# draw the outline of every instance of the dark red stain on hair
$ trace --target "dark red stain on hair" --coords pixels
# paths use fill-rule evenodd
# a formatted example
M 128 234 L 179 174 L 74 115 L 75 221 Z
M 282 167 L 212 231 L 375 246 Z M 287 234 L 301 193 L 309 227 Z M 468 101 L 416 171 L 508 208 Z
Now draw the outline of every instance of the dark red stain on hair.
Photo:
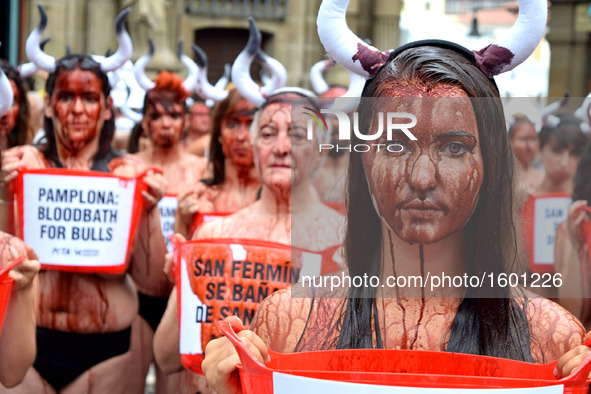
M 383 52 L 371 49 L 362 43 L 357 44 L 358 51 L 352 58 L 353 61 L 359 61 L 363 69 L 367 72 L 372 76 L 376 74 L 378 70 L 383 64 L 387 62 L 389 54 L 388 52 Z
M 478 51 L 473 51 L 476 60 L 482 71 L 490 78 L 500 73 L 503 67 L 509 64 L 515 56 L 509 49 L 492 44 L 491 44 Z

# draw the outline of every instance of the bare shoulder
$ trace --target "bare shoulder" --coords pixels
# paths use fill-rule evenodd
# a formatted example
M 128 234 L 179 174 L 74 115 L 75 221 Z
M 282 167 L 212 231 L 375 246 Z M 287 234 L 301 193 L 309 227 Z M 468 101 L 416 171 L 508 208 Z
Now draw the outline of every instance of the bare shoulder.
M 294 352 L 297 344 L 305 328 L 306 324 L 311 308 L 312 298 L 298 295 L 292 297 L 292 287 L 290 286 L 274 293 L 264 300 L 259 306 L 250 328 L 253 331 L 269 346 L 272 350 L 285 353 L 290 352 Z
M 556 360 L 572 348 L 581 344 L 585 335 L 585 330 L 581 323 L 568 311 L 553 301 L 531 294 L 530 293 L 525 311 L 530 326 L 532 356 L 536 362 L 548 362 Z
M 0 231 L 0 267 L 4 266 L 14 259 L 19 256 L 26 256 L 26 249 L 25 244 L 22 240 L 10 234 L 6 233 Z

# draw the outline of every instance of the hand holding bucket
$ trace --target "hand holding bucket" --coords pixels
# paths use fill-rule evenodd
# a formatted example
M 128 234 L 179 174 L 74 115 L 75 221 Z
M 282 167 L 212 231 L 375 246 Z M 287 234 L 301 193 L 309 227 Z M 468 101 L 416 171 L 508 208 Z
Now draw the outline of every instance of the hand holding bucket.
M 13 260 L 5 266 L 0 269 L 0 334 L 2 330 L 2 325 L 11 293 L 15 280 L 9 277 L 9 271 L 25 260 L 24 255 Z
M 431 392 L 440 389 L 506 389 L 507 394 L 529 388 L 528 392 L 561 393 L 586 393 L 588 389 L 587 377 L 591 371 L 591 354 L 587 354 L 569 376 L 558 380 L 553 374 L 557 362 L 546 364 L 535 364 L 499 358 L 455 353 L 408 350 L 361 349 L 353 350 L 336 350 L 282 354 L 269 350 L 270 361 L 265 365 L 256 360 L 244 342 L 239 339 L 228 321 L 219 322 L 221 330 L 235 347 L 241 362 L 237 367 L 244 393 L 273 393 L 288 384 L 296 390 L 311 386 L 326 394 L 335 389 L 357 389 L 361 392 L 369 390 L 385 393 L 394 388 L 385 386 L 405 387 L 410 392 L 415 388 L 429 388 Z M 591 344 L 589 340 L 585 345 Z

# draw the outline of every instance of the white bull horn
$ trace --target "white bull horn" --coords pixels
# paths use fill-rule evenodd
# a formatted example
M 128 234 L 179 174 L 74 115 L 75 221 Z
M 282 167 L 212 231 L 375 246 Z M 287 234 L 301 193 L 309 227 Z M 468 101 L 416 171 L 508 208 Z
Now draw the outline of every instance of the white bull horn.
M 177 51 L 177 55 L 187 70 L 188 73 L 186 78 L 183 83 L 183 86 L 186 91 L 190 93 L 197 88 L 199 73 L 199 68 L 195 62 L 188 56 L 183 53 L 183 40 L 178 42 Z
M 47 25 L 47 15 L 43 7 L 39 4 L 37 5 L 40 16 L 40 20 L 37 26 L 30 34 L 26 41 L 25 50 L 27 58 L 39 68 L 49 72 L 54 72 L 56 65 L 56 59 L 52 56 L 49 55 L 44 52 L 41 46 L 41 39 Z
M 204 99 L 211 99 L 218 102 L 224 100 L 228 95 L 230 91 L 216 88 L 210 84 L 207 77 L 208 65 L 208 59 L 206 54 L 201 48 L 194 44 L 191 45 L 196 57 L 196 62 L 199 67 L 199 73 L 197 89 L 197 93 Z
M 145 73 L 145 69 L 147 65 L 154 56 L 154 46 L 153 42 L 151 38 L 148 39 L 149 49 L 148 53 L 142 56 L 138 59 L 136 61 L 133 68 L 135 78 L 139 85 L 146 91 L 153 89 L 156 85 Z
M 261 91 L 260 87 L 252 79 L 250 73 L 250 67 L 259 49 L 262 38 L 260 32 L 257 28 L 253 18 L 249 17 L 249 38 L 245 47 L 240 53 L 233 63 L 232 68 L 231 76 L 236 88 L 241 95 L 256 106 L 259 107 L 265 102 L 266 97 Z
M 333 60 L 323 60 L 316 63 L 311 67 L 310 72 L 310 81 L 313 89 L 319 96 L 329 90 L 329 86 L 323 76 L 323 72 L 336 64 Z
M 121 67 L 125 62 L 131 58 L 133 51 L 133 45 L 130 37 L 125 27 L 125 20 L 132 8 L 128 7 L 120 12 L 116 18 L 115 25 L 116 38 L 118 45 L 117 51 L 112 55 L 106 58 L 101 64 L 101 70 L 106 73 L 110 71 L 113 71 Z

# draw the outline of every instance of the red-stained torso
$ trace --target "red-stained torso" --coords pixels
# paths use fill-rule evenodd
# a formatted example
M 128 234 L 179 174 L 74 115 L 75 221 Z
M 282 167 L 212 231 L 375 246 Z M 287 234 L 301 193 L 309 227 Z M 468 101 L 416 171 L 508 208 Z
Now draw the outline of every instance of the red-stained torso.
M 260 336 L 270 349 L 281 352 L 308 351 L 334 349 L 337 342 L 340 330 L 334 326 L 344 311 L 345 303 L 342 297 L 332 294 L 333 298 L 316 298 L 312 307 L 311 298 L 292 298 L 289 288 L 275 293 L 261 304 L 250 329 Z M 448 342 L 450 329 L 460 301 L 456 299 L 404 299 L 378 298 L 376 301 L 382 340 L 385 349 L 415 349 L 437 351 L 444 351 Z M 580 344 L 585 333 L 583 327 L 564 309 L 551 301 L 540 298 L 530 298 L 530 303 L 526 311 L 531 334 L 531 350 L 535 362 L 550 362 L 557 359 L 570 349 Z

